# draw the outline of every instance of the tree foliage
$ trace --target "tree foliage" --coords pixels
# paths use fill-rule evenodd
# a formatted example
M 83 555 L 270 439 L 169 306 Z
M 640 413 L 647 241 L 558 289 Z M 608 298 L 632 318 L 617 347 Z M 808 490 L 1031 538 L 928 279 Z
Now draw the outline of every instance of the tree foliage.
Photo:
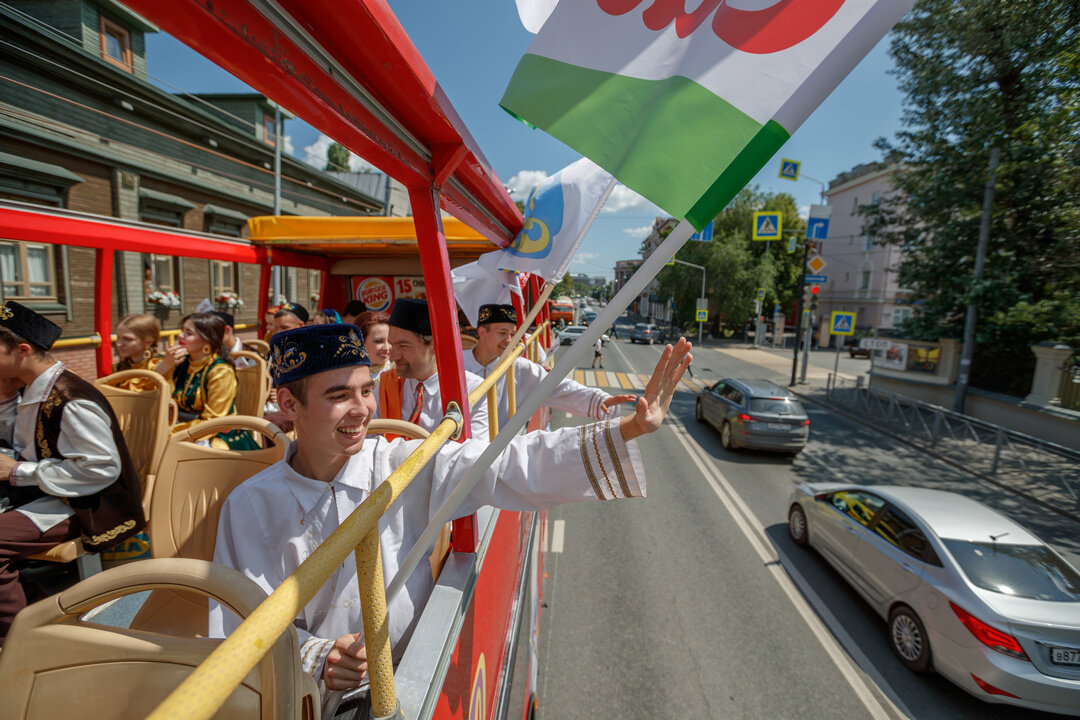
M 1028 347 L 1043 340 L 1062 340 L 1080 349 L 1080 198 L 1074 177 L 1080 165 L 1080 7 L 1074 0 L 921 0 L 895 29 L 891 49 L 904 99 L 903 129 L 894 141 L 878 140 L 878 147 L 901 169 L 894 177 L 897 195 L 868 210 L 870 232 L 905 249 L 898 280 L 919 299 L 919 312 L 905 327 L 916 339 L 962 338 L 966 304 L 975 301 L 979 317 L 971 381 L 972 385 L 1025 395 L 1035 361 Z M 976 285 L 972 278 L 990 151 L 1000 147 L 990 239 L 983 280 Z
M 787 241 L 766 243 L 752 240 L 753 214 L 757 211 L 781 211 L 785 237 L 792 230 L 800 238 L 805 234 L 805 223 L 799 218 L 794 198 L 786 193 L 765 193 L 754 187 L 743 190 L 714 220 L 713 242 L 709 243 L 688 241 L 676 255 L 677 259 L 704 266 L 711 332 L 717 335 L 722 327 L 739 327 L 753 317 L 758 288 L 765 288 L 764 314 L 771 315 L 771 305 L 778 302 L 789 319 L 793 316 L 802 259 L 801 252 L 787 254 Z M 673 314 L 674 324 L 690 326 L 694 324 L 696 301 L 701 295 L 702 273 L 698 268 L 678 264 L 665 268 L 658 274 L 659 294 L 663 299 L 673 299 L 676 304 Z
M 329 147 L 327 153 L 327 164 L 324 170 L 331 171 L 350 172 L 350 167 L 349 161 L 350 157 L 350 151 L 344 146 L 334 141 Z

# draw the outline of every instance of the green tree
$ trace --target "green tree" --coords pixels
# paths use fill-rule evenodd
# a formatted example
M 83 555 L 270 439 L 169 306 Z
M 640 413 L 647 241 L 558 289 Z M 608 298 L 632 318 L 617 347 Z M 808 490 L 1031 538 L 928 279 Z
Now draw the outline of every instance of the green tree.
M 771 304 L 776 301 L 790 317 L 796 299 L 801 257 L 799 253 L 787 254 L 787 242 L 752 242 L 753 213 L 765 210 L 782 212 L 784 232 L 793 231 L 802 237 L 806 225 L 799 219 L 794 197 L 783 193 L 764 193 L 755 187 L 744 189 L 714 220 L 713 242 L 709 243 L 690 241 L 675 255 L 677 259 L 705 267 L 706 293 L 709 303 L 710 332 L 717 335 L 723 327 L 734 330 L 753 317 L 758 288 L 765 288 L 764 313 L 771 314 Z M 663 269 L 658 277 L 660 297 L 676 301 L 673 322 L 690 327 L 694 325 L 696 303 L 701 294 L 701 270 L 676 263 Z
M 878 146 L 900 169 L 894 176 L 897 195 L 866 211 L 870 232 L 905 249 L 898 281 L 915 292 L 919 313 L 904 327 L 915 339 L 962 338 L 966 305 L 973 299 L 979 311 L 971 385 L 1021 395 L 1028 391 L 1035 360 L 1028 347 L 1043 340 L 1060 340 L 1080 349 L 1080 199 L 1074 177 L 1080 162 L 1080 5 L 1073 0 L 965 0 L 922 0 L 895 28 L 891 49 L 904 99 L 903 129 L 894 141 L 878 140 Z M 989 245 L 983 281 L 975 285 L 973 273 L 989 150 L 1001 148 Z
M 327 153 L 327 164 L 324 170 L 331 171 L 350 172 L 350 167 L 349 162 L 350 152 L 346 147 L 334 141 L 329 147 Z

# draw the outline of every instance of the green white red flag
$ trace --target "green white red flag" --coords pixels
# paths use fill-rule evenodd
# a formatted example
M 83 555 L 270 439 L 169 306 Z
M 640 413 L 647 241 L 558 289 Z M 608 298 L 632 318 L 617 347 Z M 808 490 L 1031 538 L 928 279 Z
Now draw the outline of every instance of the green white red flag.
M 913 4 L 912 0 L 561 0 L 518 65 L 500 104 L 509 112 L 550 133 L 613 174 L 620 181 L 676 217 L 685 218 L 700 231 L 758 171 L 846 75 Z

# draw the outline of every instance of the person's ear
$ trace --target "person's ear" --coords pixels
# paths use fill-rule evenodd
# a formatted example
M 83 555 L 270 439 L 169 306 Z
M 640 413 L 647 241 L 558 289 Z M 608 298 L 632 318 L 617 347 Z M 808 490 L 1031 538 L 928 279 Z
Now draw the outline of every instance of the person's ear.
M 277 401 L 280 411 L 291 421 L 295 421 L 298 412 L 299 400 L 289 389 L 283 387 L 277 389 Z

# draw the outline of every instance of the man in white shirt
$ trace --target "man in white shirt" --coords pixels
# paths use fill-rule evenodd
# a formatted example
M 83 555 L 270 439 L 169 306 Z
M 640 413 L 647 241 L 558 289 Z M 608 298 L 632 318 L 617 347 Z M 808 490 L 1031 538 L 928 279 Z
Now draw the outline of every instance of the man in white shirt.
M 479 311 L 477 325 L 478 341 L 465 355 L 465 369 L 483 378 L 496 368 L 499 358 L 508 346 L 517 328 L 516 310 L 510 304 L 484 304 Z M 616 417 L 619 404 L 635 400 L 635 395 L 612 396 L 600 389 L 587 387 L 566 377 L 546 400 L 544 405 L 575 415 L 601 420 Z M 538 364 L 519 356 L 514 362 L 516 404 L 520 406 L 528 395 L 532 393 L 548 373 Z M 509 408 L 505 374 L 498 382 L 499 428 L 509 420 Z
M 144 526 L 139 477 L 121 436 L 118 423 L 106 399 L 89 383 L 70 372 L 47 352 L 62 330 L 46 318 L 12 300 L 0 305 L 0 441 L 11 453 L 0 454 L 0 500 L 4 501 L 0 511 L 0 645 L 5 637 L 15 616 L 27 603 L 15 563 L 80 535 L 87 550 L 101 552 L 138 533 Z
M 370 362 L 355 326 L 318 324 L 275 335 L 271 342 L 272 368 L 282 410 L 293 420 L 297 434 L 284 459 L 241 484 L 228 498 L 221 512 L 214 561 L 240 570 L 270 593 L 420 444 L 416 441 L 365 436 L 375 408 Z M 689 358 L 690 345 L 683 340 L 673 349 L 667 347 L 633 415 L 596 424 L 517 436 L 489 469 L 457 512 L 466 515 L 485 503 L 512 510 L 542 509 L 566 502 L 644 497 L 644 472 L 635 438 L 659 428 Z M 318 680 L 323 691 L 347 691 L 345 703 L 365 703 L 349 695 L 366 680 L 367 666 L 355 562 L 345 561 L 296 619 L 302 666 Z M 481 455 L 488 443 L 476 439 L 444 446 L 421 471 L 379 522 L 383 569 L 387 581 L 394 576 L 432 516 Z M 430 569 L 423 564 L 414 571 L 388 609 L 389 632 L 394 656 L 399 658 L 433 587 Z M 219 637 L 235 628 L 237 621 L 217 606 L 210 614 L 210 635 Z M 333 717 L 334 707 L 327 706 L 322 717 Z
M 390 359 L 394 364 L 394 368 L 380 376 L 378 387 L 378 406 L 381 417 L 409 421 L 431 431 L 442 420 L 443 413 L 435 353 L 428 309 L 426 301 L 400 297 L 394 302 L 389 319 L 389 340 L 392 346 Z M 470 415 L 472 437 L 488 439 L 488 414 L 486 402 L 482 401 L 472 408 Z M 481 377 L 466 371 L 466 383 L 469 393 L 484 381 Z
M 218 311 L 214 311 L 211 313 L 222 319 L 225 324 L 225 329 L 222 346 L 228 348 L 230 353 L 233 354 L 239 351 L 243 351 L 243 341 L 235 335 L 234 330 L 235 317 L 230 313 Z M 257 364 L 253 360 L 242 357 L 235 357 L 233 361 L 234 367 L 239 368 L 251 366 Z

